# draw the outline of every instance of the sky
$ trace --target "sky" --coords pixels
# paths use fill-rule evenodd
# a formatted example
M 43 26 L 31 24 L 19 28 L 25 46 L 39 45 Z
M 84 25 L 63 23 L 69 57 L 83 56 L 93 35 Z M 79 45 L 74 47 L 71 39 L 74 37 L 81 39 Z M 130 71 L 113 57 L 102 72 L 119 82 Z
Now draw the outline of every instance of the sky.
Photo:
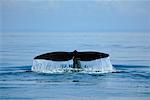
M 150 0 L 70 0 L 72 1 L 66 0 L 1 0 L 0 3 L 0 31 L 3 32 L 150 32 Z

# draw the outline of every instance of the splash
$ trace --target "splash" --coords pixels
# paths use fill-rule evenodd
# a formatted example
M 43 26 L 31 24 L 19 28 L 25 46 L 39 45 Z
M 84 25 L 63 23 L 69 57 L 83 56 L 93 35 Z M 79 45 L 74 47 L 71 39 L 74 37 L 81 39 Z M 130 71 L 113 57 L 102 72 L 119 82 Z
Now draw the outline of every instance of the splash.
M 56 73 L 71 72 L 89 73 L 104 73 L 113 72 L 115 70 L 110 61 L 110 58 L 108 57 L 106 58 L 104 58 L 91 61 L 80 61 L 81 63 L 81 67 L 83 68 L 79 69 L 75 69 L 71 67 L 73 67 L 73 62 L 72 60 L 66 61 L 58 61 L 60 62 L 56 61 L 47 60 L 39 59 L 35 59 L 33 60 L 32 71 L 46 73 Z
M 110 58 L 108 57 L 106 58 L 99 59 L 92 61 L 85 62 L 87 61 L 81 61 L 81 66 L 83 66 L 84 71 L 90 73 L 96 73 L 94 72 L 99 73 L 106 73 L 115 71 L 115 70 L 110 61 Z

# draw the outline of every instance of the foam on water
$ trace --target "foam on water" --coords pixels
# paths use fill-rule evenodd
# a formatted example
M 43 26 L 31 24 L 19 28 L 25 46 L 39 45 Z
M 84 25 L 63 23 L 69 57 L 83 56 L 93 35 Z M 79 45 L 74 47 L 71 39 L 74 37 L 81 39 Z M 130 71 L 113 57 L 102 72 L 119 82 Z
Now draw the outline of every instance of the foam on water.
M 79 69 L 75 69 L 71 67 L 73 67 L 73 60 L 65 61 L 54 61 L 39 59 L 35 59 L 33 60 L 32 71 L 46 73 L 55 73 L 70 72 L 77 71 L 81 73 L 102 73 L 113 72 L 115 70 L 112 65 L 110 61 L 110 58 L 108 57 L 106 58 L 104 58 L 91 61 L 80 61 L 81 63 L 81 67 L 83 68 Z

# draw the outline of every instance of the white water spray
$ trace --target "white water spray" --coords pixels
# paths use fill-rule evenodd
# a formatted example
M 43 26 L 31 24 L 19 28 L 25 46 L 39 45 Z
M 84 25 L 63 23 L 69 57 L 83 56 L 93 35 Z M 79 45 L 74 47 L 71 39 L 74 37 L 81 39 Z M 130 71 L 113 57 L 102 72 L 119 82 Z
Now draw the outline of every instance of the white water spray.
M 73 60 L 65 61 L 58 61 L 60 62 L 56 61 L 47 60 L 39 59 L 35 59 L 33 60 L 32 71 L 46 73 L 55 73 L 70 72 L 74 70 L 77 70 L 75 69 L 71 68 L 73 67 Z M 81 69 L 77 69 L 79 72 L 84 73 L 102 73 L 113 72 L 114 70 L 114 69 L 110 61 L 110 59 L 108 56 L 107 58 L 103 58 L 91 61 L 80 61 L 81 63 L 81 67 L 82 67 Z
M 90 73 L 94 73 L 92 72 L 96 73 L 95 72 L 99 73 L 103 73 L 112 72 L 115 70 L 112 65 L 110 61 L 110 59 L 108 56 L 107 58 L 103 58 L 91 61 L 81 61 L 81 66 L 83 66 L 84 71 Z

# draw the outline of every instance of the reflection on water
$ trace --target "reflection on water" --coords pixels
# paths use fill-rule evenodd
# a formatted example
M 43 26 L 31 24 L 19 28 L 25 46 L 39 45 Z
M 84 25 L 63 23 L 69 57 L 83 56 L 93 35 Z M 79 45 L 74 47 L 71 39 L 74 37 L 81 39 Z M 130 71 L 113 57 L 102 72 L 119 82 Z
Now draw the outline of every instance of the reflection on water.
M 40 99 L 45 99 L 54 98 L 54 100 L 61 99 L 61 100 L 65 100 L 65 98 L 68 98 L 74 100 L 79 99 L 79 100 L 84 98 L 88 100 L 90 100 L 88 97 L 97 99 L 106 97 L 112 99 L 110 100 L 115 100 L 116 98 L 125 99 L 138 99 L 147 100 L 149 99 L 150 87 L 150 71 L 149 73 L 150 66 L 137 66 L 117 65 L 112 65 L 116 68 L 116 72 L 110 73 L 82 73 L 74 72 L 70 73 L 66 72 L 62 73 L 40 73 L 32 72 L 31 69 L 32 66 L 25 66 L 11 67 L 1 68 L 0 71 L 0 89 L 1 93 L 0 95 L 0 99 Z M 25 92 L 25 94 L 21 94 L 18 92 Z

